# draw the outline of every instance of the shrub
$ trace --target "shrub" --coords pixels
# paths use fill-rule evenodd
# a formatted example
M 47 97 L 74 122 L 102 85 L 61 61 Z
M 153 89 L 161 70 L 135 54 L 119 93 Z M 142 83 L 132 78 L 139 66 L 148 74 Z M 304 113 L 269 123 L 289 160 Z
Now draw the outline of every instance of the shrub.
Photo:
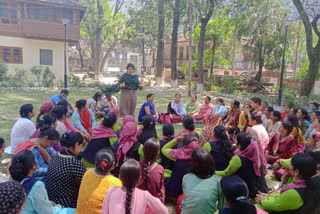
M 55 74 L 48 68 L 50 67 L 46 67 L 43 73 L 42 78 L 42 82 L 45 87 L 53 87 L 54 85 L 54 81 L 56 78 Z
M 5 62 L 1 59 L 0 60 L 0 81 L 3 81 L 7 73 L 8 69 L 8 68 Z
M 84 84 L 81 84 L 80 79 L 80 78 L 72 73 L 69 74 L 69 79 L 68 77 L 70 84 L 71 82 L 73 86 L 77 88 L 83 87 L 81 86 Z
M 40 79 L 41 81 L 41 76 L 43 71 L 42 67 L 37 65 L 38 66 L 33 66 L 30 70 L 33 75 L 37 78 L 38 83 L 39 87 L 41 82 Z
M 16 80 L 22 82 L 20 83 L 25 83 L 27 75 L 27 71 L 21 68 L 17 67 L 15 69 L 15 74 L 13 78 Z
M 57 83 L 57 88 L 64 88 L 64 81 L 63 80 L 59 80 Z

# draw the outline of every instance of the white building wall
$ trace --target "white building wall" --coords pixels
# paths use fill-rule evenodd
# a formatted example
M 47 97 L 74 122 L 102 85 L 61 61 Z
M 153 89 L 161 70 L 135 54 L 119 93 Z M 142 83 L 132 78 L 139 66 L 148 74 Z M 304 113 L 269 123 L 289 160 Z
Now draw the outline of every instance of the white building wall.
M 64 42 L 51 41 L 45 40 L 39 40 L 14 37 L 0 36 L 0 46 L 15 47 L 22 48 L 23 64 L 13 64 L 7 63 L 9 69 L 7 73 L 13 75 L 16 67 L 22 68 L 28 71 L 29 78 L 31 79 L 32 76 L 30 72 L 30 68 L 35 65 L 40 65 L 40 49 L 52 50 L 53 59 L 52 66 L 44 65 L 43 64 L 43 68 L 48 67 L 55 73 L 56 77 L 56 81 L 64 79 Z M 67 73 L 69 68 L 67 67 Z M 67 64 L 68 65 L 68 60 Z

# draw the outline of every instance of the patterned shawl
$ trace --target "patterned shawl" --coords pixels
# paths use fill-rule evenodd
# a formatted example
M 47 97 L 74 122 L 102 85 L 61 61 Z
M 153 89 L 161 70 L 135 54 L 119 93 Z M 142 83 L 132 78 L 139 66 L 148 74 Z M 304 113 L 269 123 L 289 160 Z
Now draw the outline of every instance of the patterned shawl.
M 108 128 L 102 125 L 99 126 L 93 129 L 92 134 L 91 140 L 92 139 L 107 138 L 111 137 L 115 137 L 117 136 L 115 132 L 111 129 L 113 128 Z
M 289 141 L 293 139 L 293 136 L 291 135 L 289 135 L 281 139 L 281 135 L 278 133 L 276 133 L 274 137 L 275 141 L 272 147 L 273 154 L 277 154 L 280 143 L 286 143 L 284 142 Z
M 198 142 L 196 141 L 194 141 L 188 144 L 188 145 L 183 147 L 179 149 L 171 149 L 169 153 L 172 158 L 179 159 L 185 159 L 183 160 L 191 159 L 191 156 L 194 149 L 200 146 Z
M 202 104 L 197 114 L 192 117 L 197 118 L 201 118 L 202 122 L 205 123 L 209 115 L 213 113 L 214 108 L 212 104 L 211 103 L 207 104 L 206 103 Z
M 195 130 L 191 131 L 187 129 L 185 129 L 179 133 L 173 137 L 176 138 L 184 134 L 190 134 L 194 135 L 198 134 L 194 131 Z
M 281 193 L 282 193 L 288 190 L 298 188 L 303 188 L 307 187 L 305 180 L 301 179 L 294 179 L 296 180 L 292 183 L 287 185 L 283 188 L 281 189 Z
M 92 126 L 90 116 L 90 114 L 88 110 L 85 110 L 83 114 L 82 114 L 80 110 L 78 110 L 79 116 L 80 114 L 81 122 L 85 130 L 90 134 L 91 134 L 92 130 Z
M 262 164 L 260 160 L 259 149 L 257 143 L 253 140 L 251 140 L 251 142 L 248 147 L 244 150 L 240 151 L 238 148 L 235 152 L 235 155 L 244 157 L 252 161 L 253 165 L 254 171 L 257 176 L 261 176 L 260 170 L 261 164 Z
M 131 115 L 127 115 L 123 118 L 121 127 L 119 132 L 120 134 L 123 130 L 126 123 L 131 122 L 135 123 L 135 120 L 133 116 Z
M 133 122 L 127 122 L 124 126 L 123 130 L 120 134 L 119 140 L 118 143 L 119 145 L 116 156 L 118 162 L 118 164 L 121 157 L 121 153 L 125 154 L 124 155 L 124 159 L 126 159 L 126 155 L 129 150 L 131 149 L 135 142 L 137 142 L 136 133 L 137 135 L 137 127 L 135 123 Z
M 44 160 L 48 165 L 50 163 L 51 157 L 47 150 L 41 146 L 37 143 L 36 143 L 31 140 L 30 141 L 26 141 L 18 145 L 14 153 L 14 155 L 20 152 L 20 151 L 27 150 L 31 151 L 35 148 L 38 148 L 41 155 Z
M 114 85 L 108 86 L 103 86 L 102 85 L 101 90 L 104 94 L 111 95 L 119 92 L 120 90 L 119 86 L 124 82 L 125 82 L 125 86 L 124 89 L 129 90 L 137 90 L 139 87 L 140 83 L 139 79 L 137 75 L 131 75 L 127 73 L 123 73 L 125 74 L 122 74 L 118 83 Z

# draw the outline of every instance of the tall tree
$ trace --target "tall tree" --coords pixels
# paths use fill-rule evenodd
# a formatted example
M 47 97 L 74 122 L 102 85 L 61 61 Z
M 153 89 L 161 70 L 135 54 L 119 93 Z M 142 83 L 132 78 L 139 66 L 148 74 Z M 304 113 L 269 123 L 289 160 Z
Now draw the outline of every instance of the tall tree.
M 158 40 L 157 51 L 156 70 L 156 85 L 160 85 L 164 84 L 164 80 L 163 76 L 164 72 L 164 40 L 165 20 L 165 13 L 164 9 L 165 5 L 165 0 L 157 0 L 158 14 Z
M 317 75 L 319 71 L 320 63 L 320 34 L 318 26 L 318 22 L 320 18 L 320 14 L 319 5 L 312 4 L 317 1 L 306 1 L 307 8 L 302 4 L 301 0 L 292 0 L 299 13 L 301 19 L 305 29 L 307 54 L 309 59 L 309 69 L 306 76 L 303 80 L 300 92 L 300 96 L 309 96 L 311 93 L 314 86 Z M 313 35 L 314 34 L 317 36 L 313 37 Z M 314 37 L 316 39 L 314 42 Z
M 91 62 L 95 75 L 95 79 L 100 79 L 104 70 L 104 67 L 108 58 L 120 40 L 126 38 L 128 31 L 130 31 L 132 27 L 126 26 L 126 18 L 124 14 L 120 11 L 123 5 L 124 0 L 117 0 L 113 8 L 112 9 L 107 0 L 81 0 L 80 2 L 87 7 L 85 15 L 81 24 L 81 33 L 82 37 L 81 39 L 88 43 L 90 48 Z
M 198 5 L 196 0 L 195 3 L 195 7 L 197 8 L 199 16 L 200 24 L 200 34 L 198 46 L 198 68 L 197 66 L 198 77 L 197 92 L 202 92 L 203 90 L 204 81 L 203 76 L 203 65 L 204 47 L 205 39 L 206 27 L 213 13 L 213 12 L 215 5 L 215 0 L 209 0 L 205 1 L 205 4 L 198 2 L 199 3 Z M 206 7 L 199 7 L 199 5 L 203 5 Z
M 180 0 L 175 0 L 175 4 L 173 16 L 173 26 L 172 30 L 171 49 L 171 85 L 172 87 L 176 87 L 177 85 L 177 44 L 179 27 L 180 17 Z

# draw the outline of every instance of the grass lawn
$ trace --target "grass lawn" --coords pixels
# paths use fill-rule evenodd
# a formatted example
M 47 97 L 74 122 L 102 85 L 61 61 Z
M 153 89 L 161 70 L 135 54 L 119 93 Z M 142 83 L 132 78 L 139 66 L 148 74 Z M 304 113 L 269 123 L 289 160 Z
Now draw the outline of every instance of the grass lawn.
M 8 146 L 10 143 L 10 133 L 13 126 L 16 121 L 19 117 L 19 112 L 20 106 L 24 104 L 29 103 L 33 104 L 35 109 L 35 113 L 38 114 L 40 105 L 45 101 L 49 100 L 51 96 L 60 92 L 57 90 L 26 90 L 16 89 L 14 90 L 0 90 L 1 95 L 0 100 L 0 135 L 5 141 Z M 172 93 L 167 93 L 152 91 L 156 97 L 155 101 L 156 107 L 159 113 L 166 112 L 167 107 L 168 103 L 172 100 Z M 87 99 L 93 96 L 94 93 L 99 90 L 89 89 L 83 90 L 72 89 L 68 98 L 73 104 L 80 99 Z M 135 116 L 137 118 L 140 108 L 146 99 L 146 95 L 150 92 L 144 91 L 138 91 L 138 103 Z M 175 129 L 176 133 L 180 132 L 183 126 L 175 125 Z M 160 135 L 162 135 L 162 125 L 157 125 L 157 130 Z M 197 131 L 200 133 L 202 126 L 197 124 Z M 119 102 L 120 93 L 115 94 Z M 32 120 L 35 122 L 35 116 Z M 122 121 L 117 121 L 120 123 Z

